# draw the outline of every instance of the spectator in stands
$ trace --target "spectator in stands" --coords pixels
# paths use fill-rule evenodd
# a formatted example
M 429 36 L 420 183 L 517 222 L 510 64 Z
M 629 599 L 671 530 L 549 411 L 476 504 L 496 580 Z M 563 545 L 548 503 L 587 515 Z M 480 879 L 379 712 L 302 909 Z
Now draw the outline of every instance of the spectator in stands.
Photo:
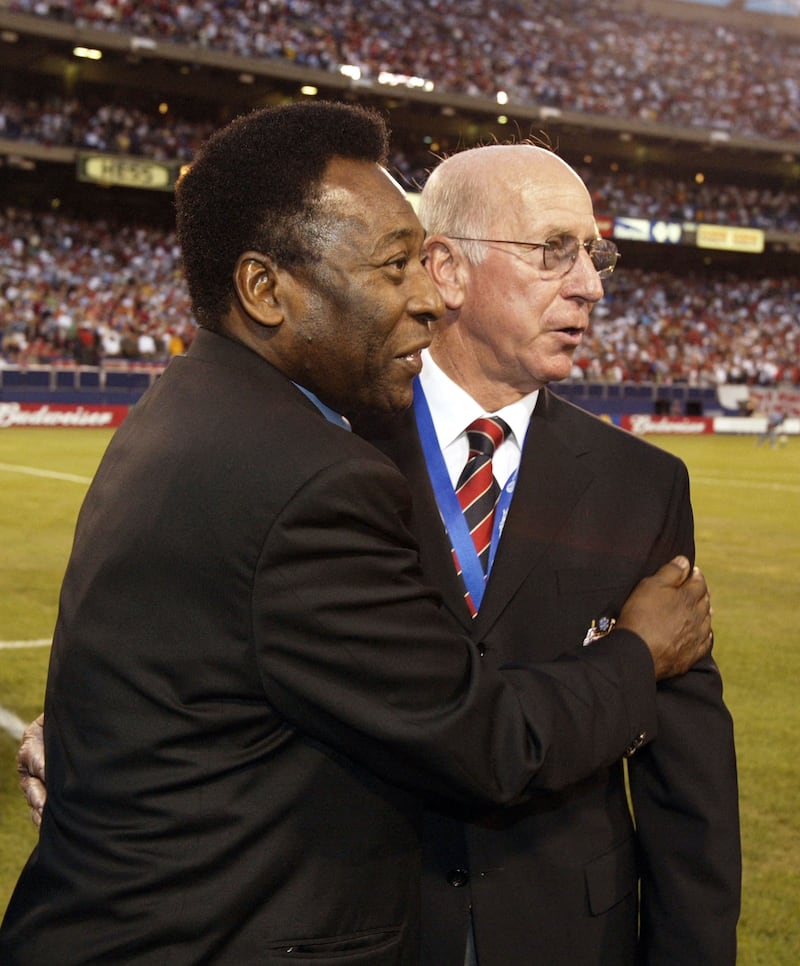
M 685 20 L 600 0 L 589 5 L 572 4 L 567 13 L 546 0 L 499 0 L 490 6 L 461 0 L 442 0 L 434 5 L 418 0 L 372 0 L 369 4 L 331 0 L 299 0 L 286 4 L 258 2 L 224 4 L 203 0 L 190 6 L 145 2 L 134 4 L 87 4 L 78 0 L 10 0 L 9 9 L 50 16 L 76 25 L 125 32 L 140 38 L 187 44 L 246 57 L 283 59 L 300 66 L 337 72 L 343 63 L 360 68 L 364 79 L 375 82 L 381 72 L 433 80 L 437 91 L 494 99 L 501 90 L 514 102 L 734 135 L 796 141 L 800 138 L 800 114 L 797 110 L 800 45 L 797 32 L 777 32 L 770 20 L 759 30 L 756 19 L 733 26 L 721 17 Z M 731 70 L 731 50 L 735 50 L 737 69 Z
M 709 386 L 730 382 L 755 383 L 771 370 L 776 385 L 800 385 L 800 280 L 796 275 L 786 278 L 702 277 L 645 271 L 624 266 L 606 282 L 606 295 L 593 314 L 593 324 L 574 360 L 589 381 L 616 382 L 623 378 L 666 383 L 681 380 Z M 185 285 L 180 273 L 174 232 L 75 220 L 52 214 L 43 216 L 17 210 L 0 213 L 0 269 L 6 285 L 0 284 L 0 333 L 6 362 L 37 361 L 31 357 L 20 357 L 15 332 L 21 329 L 29 343 L 36 332 L 39 360 L 71 359 L 67 343 L 79 321 L 87 316 L 105 333 L 103 357 L 114 356 L 139 362 L 137 333 L 146 313 L 157 328 L 175 328 L 186 346 L 196 331 Z M 761 363 L 769 359 L 775 367 L 767 371 Z M 131 264 L 136 275 L 131 296 Z
M 101 357 L 101 340 L 99 332 L 93 328 L 89 320 L 83 320 L 78 327 L 73 342 L 73 350 L 75 361 L 80 365 L 99 366 Z

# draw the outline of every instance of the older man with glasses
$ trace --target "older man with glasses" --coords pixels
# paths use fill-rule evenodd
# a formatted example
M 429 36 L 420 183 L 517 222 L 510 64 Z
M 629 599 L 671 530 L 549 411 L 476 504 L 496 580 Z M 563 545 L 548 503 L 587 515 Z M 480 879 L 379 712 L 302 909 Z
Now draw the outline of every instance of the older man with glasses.
M 448 308 L 434 329 L 411 411 L 373 433 L 411 481 L 424 570 L 441 589 L 452 624 L 480 640 L 485 660 L 494 666 L 579 653 L 610 629 L 626 597 L 639 580 L 679 552 L 694 557 L 693 519 L 687 470 L 680 460 L 565 402 L 546 387 L 566 377 L 619 255 L 613 242 L 599 237 L 590 195 L 578 175 L 552 151 L 530 144 L 481 146 L 455 155 L 438 165 L 423 190 L 419 214 L 427 233 L 427 266 Z M 465 961 L 483 966 L 691 966 L 733 966 L 740 891 L 740 853 L 737 783 L 732 725 L 715 662 L 709 656 L 684 677 L 660 685 L 659 738 L 628 761 L 630 807 L 623 760 L 558 794 L 548 794 L 493 819 L 476 820 L 460 811 L 428 815 L 423 906 L 423 966 L 462 966 Z

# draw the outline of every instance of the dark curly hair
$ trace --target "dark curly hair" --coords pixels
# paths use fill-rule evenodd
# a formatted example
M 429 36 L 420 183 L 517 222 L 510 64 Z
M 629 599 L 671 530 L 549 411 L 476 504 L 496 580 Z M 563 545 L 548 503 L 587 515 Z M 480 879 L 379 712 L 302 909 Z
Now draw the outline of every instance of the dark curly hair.
M 233 297 L 233 273 L 238 256 L 250 249 L 270 255 L 280 266 L 299 265 L 316 259 L 315 204 L 324 170 L 333 157 L 343 157 L 383 164 L 387 163 L 389 132 L 381 116 L 365 108 L 333 102 L 303 102 L 260 110 L 241 116 L 209 138 L 176 186 L 177 230 L 182 251 L 184 271 L 197 323 L 212 330 L 219 329 Z

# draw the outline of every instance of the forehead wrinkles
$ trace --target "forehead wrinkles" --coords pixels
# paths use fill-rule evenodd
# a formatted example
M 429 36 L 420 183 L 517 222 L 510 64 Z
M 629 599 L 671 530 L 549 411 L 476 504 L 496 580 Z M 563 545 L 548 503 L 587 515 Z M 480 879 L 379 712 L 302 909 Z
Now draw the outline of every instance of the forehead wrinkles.
M 322 218 L 326 235 L 331 243 L 357 243 L 360 255 L 375 256 L 397 241 L 416 240 L 421 244 L 422 230 L 410 205 L 401 193 L 395 198 L 395 191 L 385 197 L 375 197 L 367 200 L 355 196 L 347 188 L 336 188 L 325 193 L 322 200 L 323 205 Z
M 497 230 L 513 226 L 517 233 L 513 236 L 502 236 L 534 241 L 545 240 L 531 237 L 531 228 L 547 231 L 567 230 L 588 236 L 594 233 L 593 205 L 588 190 L 580 178 L 565 162 L 550 152 L 535 149 L 515 156 L 512 164 L 506 165 L 493 181 L 496 203 L 493 207 L 497 214 L 493 224 Z

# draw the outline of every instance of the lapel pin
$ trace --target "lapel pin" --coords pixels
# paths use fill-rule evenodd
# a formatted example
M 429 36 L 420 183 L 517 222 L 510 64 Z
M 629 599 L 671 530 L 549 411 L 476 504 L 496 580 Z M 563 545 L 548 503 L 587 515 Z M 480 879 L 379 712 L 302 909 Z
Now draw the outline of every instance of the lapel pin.
M 586 646 L 601 638 L 606 636 L 613 628 L 616 622 L 615 618 L 602 617 L 592 621 L 591 627 L 587 630 L 582 646 Z

